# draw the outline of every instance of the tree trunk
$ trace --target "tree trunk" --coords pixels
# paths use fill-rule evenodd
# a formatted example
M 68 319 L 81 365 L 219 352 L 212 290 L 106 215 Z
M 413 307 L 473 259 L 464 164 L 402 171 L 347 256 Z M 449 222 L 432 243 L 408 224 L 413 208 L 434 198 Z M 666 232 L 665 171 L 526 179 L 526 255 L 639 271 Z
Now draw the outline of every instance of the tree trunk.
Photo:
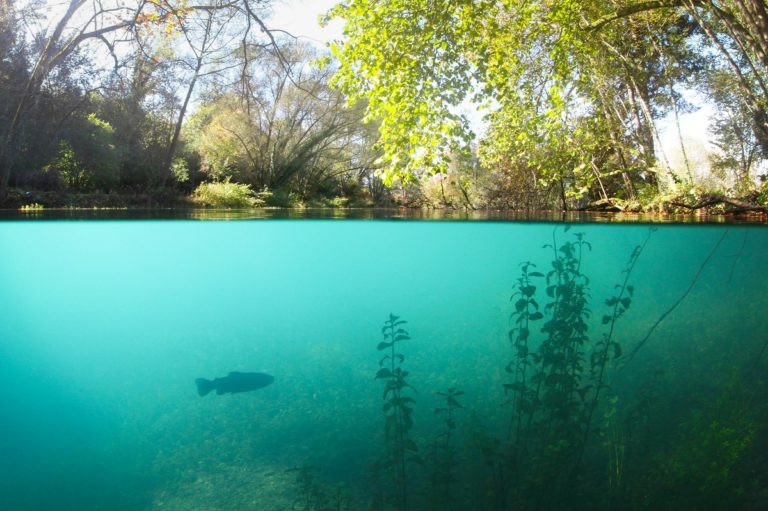
M 17 143 L 22 121 L 26 112 L 28 104 L 31 98 L 38 95 L 45 79 L 62 53 L 58 48 L 60 39 L 68 23 L 78 9 L 84 4 L 86 0 L 70 0 L 66 11 L 45 43 L 44 47 L 24 86 L 19 95 L 15 106 L 12 110 L 13 114 L 7 126 L 3 128 L 4 136 L 0 145 L 0 203 L 4 202 L 7 198 L 10 179 L 12 175 Z
M 171 173 L 171 167 L 178 144 L 183 123 L 189 103 L 197 81 L 201 75 L 201 72 L 208 49 L 208 44 L 210 40 L 214 16 L 214 12 L 208 12 L 203 39 L 200 46 L 199 53 L 193 46 L 192 49 L 196 56 L 194 72 L 186 93 L 184 101 L 181 107 L 172 138 L 168 148 L 161 172 L 160 187 L 164 188 Z
M 174 133 L 168 148 L 161 172 L 160 187 L 164 188 L 171 173 L 171 167 L 178 144 L 183 123 L 190 99 L 199 76 L 200 65 L 198 64 L 192 79 L 190 83 L 175 126 Z

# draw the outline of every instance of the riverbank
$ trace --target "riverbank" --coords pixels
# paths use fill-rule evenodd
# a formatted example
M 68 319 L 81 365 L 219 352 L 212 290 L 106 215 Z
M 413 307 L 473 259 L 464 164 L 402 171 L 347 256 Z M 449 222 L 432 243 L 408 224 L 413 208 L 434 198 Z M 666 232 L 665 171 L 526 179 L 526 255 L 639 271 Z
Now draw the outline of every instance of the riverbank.
M 717 195 L 703 196 L 700 201 L 689 204 L 673 201 L 663 204 L 663 207 L 622 209 L 614 203 L 600 202 L 569 211 L 551 210 L 505 210 L 441 208 L 413 205 L 376 206 L 368 202 L 345 201 L 338 198 L 307 202 L 281 202 L 258 207 L 220 207 L 200 204 L 191 196 L 172 190 L 165 190 L 147 193 L 67 193 L 59 191 L 30 191 L 13 189 L 5 203 L 0 208 L 0 218 L 8 219 L 23 218 L 168 218 L 191 219 L 286 218 L 338 218 L 383 219 L 388 218 L 450 220 L 566 221 L 581 222 L 716 223 L 768 223 L 768 207 L 758 202 L 748 202 Z

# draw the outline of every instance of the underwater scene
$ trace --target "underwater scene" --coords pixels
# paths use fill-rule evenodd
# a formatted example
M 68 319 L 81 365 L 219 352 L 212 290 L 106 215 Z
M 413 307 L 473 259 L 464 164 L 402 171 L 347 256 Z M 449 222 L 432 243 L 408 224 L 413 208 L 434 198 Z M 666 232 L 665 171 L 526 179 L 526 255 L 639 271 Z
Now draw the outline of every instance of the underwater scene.
M 766 226 L 610 224 L 357 220 L 105 221 L 0 221 L 0 508 L 4 511 L 435 510 L 766 510 L 768 506 L 768 234 Z

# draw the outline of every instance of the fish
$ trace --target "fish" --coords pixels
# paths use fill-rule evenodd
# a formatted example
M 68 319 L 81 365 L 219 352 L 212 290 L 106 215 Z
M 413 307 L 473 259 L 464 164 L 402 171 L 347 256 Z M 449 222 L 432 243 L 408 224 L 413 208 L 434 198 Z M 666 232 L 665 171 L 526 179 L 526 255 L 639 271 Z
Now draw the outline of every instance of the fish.
M 240 372 L 230 372 L 227 376 L 218 378 L 211 380 L 204 378 L 197 378 L 195 382 L 198 394 L 202 397 L 210 393 L 211 391 L 216 390 L 216 394 L 220 395 L 228 393 L 238 393 L 256 390 L 268 386 L 274 382 L 274 377 L 268 374 L 262 373 Z

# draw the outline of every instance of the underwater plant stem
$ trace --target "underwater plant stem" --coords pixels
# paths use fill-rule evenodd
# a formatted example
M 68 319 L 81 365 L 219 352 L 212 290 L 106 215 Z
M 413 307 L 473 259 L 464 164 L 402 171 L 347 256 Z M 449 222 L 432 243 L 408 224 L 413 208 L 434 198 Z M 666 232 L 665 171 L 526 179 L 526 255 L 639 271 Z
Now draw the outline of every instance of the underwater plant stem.
M 741 245 L 733 263 L 731 269 L 729 273 L 728 282 L 730 283 L 737 265 L 743 254 L 744 248 L 746 244 L 747 238 L 748 230 L 745 230 Z
M 557 284 L 555 296 L 555 301 L 552 310 L 552 320 L 558 317 L 559 310 L 559 306 L 561 302 L 561 295 L 558 290 L 562 284 L 562 266 L 558 265 L 556 269 L 557 277 Z M 542 377 L 538 379 L 533 402 L 538 403 L 541 392 L 542 383 L 545 379 L 544 373 L 545 368 L 543 365 L 541 369 Z M 558 263 L 562 262 L 557 252 L 556 231 L 556 226 L 552 233 L 553 244 L 552 247 L 554 253 L 555 259 Z M 542 343 L 542 348 L 548 344 L 551 345 L 554 339 L 554 330 L 550 330 L 547 338 Z M 532 406 L 528 418 L 526 428 L 530 428 L 532 424 L 536 406 Z
M 397 432 L 397 447 L 392 454 L 397 457 L 393 461 L 396 468 L 396 472 L 397 484 L 400 495 L 400 502 L 402 505 L 402 510 L 407 510 L 407 504 L 406 473 L 404 446 L 404 422 L 401 408 L 402 404 L 398 404 L 395 408 L 395 412 Z M 395 325 L 390 326 L 392 343 L 390 357 L 391 370 L 395 396 L 398 403 L 401 403 L 401 390 L 396 383 L 395 362 Z
M 518 399 L 517 403 L 514 403 L 514 414 L 510 419 L 507 434 L 507 441 L 512 441 L 513 428 L 516 427 L 515 438 L 515 445 L 519 445 L 521 437 L 522 421 L 522 414 L 519 409 L 521 401 L 525 398 L 527 375 L 527 353 L 528 345 L 527 336 L 530 335 L 530 303 L 528 303 L 520 325 L 519 333 L 524 329 L 527 333 L 525 339 L 521 338 L 521 332 L 516 340 L 514 346 L 517 351 L 516 355 L 517 361 L 515 369 L 515 383 L 522 383 L 522 386 L 516 392 Z M 531 282 L 527 267 L 525 267 L 524 272 L 523 287 L 528 288 L 531 284 Z M 525 348 L 525 356 L 521 357 L 521 347 Z
M 754 371 L 758 368 L 761 361 L 765 353 L 768 349 L 768 341 L 766 341 L 763 345 L 762 349 L 761 350 L 758 354 L 753 365 L 752 370 Z
M 574 476 L 577 473 L 582 461 L 591 430 L 591 426 L 594 413 L 599 401 L 599 397 L 602 389 L 608 358 L 608 352 L 611 346 L 616 324 L 619 314 L 619 309 L 622 299 L 626 292 L 630 277 L 641 255 L 648 243 L 653 231 L 649 230 L 647 237 L 637 250 L 633 252 L 630 263 L 625 272 L 625 276 L 619 293 L 613 307 L 609 330 L 606 336 L 599 360 L 600 364 L 600 368 L 597 380 L 595 383 L 595 392 L 589 408 L 583 437 L 581 443 L 578 457 L 574 466 Z
M 698 281 L 704 269 L 728 233 L 727 229 L 712 248 L 709 253 L 700 266 L 694 277 L 685 291 L 671 307 L 665 311 L 651 327 L 646 335 L 633 349 L 625 361 L 624 366 L 633 359 L 637 353 L 646 343 L 660 323 L 671 313 L 677 308 L 688 295 Z

